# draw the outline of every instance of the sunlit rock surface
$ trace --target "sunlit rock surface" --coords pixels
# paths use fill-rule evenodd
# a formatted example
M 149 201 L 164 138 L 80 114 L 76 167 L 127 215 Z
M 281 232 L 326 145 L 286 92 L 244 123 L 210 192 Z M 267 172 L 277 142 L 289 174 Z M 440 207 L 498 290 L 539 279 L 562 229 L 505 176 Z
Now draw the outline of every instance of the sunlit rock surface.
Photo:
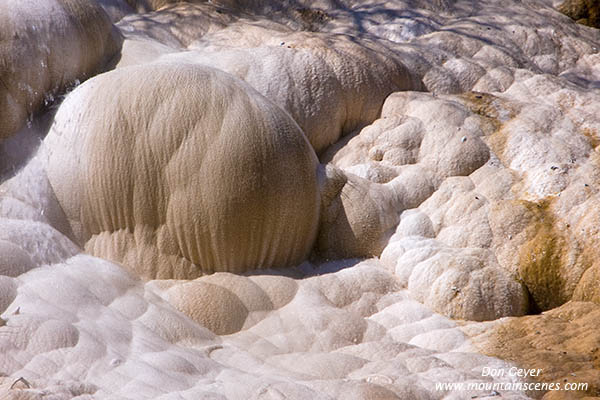
M 109 72 L 91 79 L 74 90 L 60 106 L 41 151 L 47 153 L 48 179 L 79 243 L 91 254 L 124 263 L 144 278 L 190 278 L 217 271 L 243 272 L 251 269 L 287 266 L 300 263 L 308 256 L 316 234 L 319 214 L 318 161 L 305 136 L 288 114 L 233 76 L 211 68 L 187 64 L 175 65 L 136 66 Z M 156 78 L 163 81 L 163 86 L 156 85 Z
M 0 48 L 0 140 L 16 133 L 41 107 L 54 103 L 54 96 L 61 94 L 68 86 L 72 86 L 106 69 L 115 56 L 119 54 L 122 38 L 119 32 L 111 23 L 103 9 L 93 0 L 50 0 L 46 1 L 28 0 L 7 1 L 0 3 L 0 21 L 2 42 Z
M 592 27 L 598 11 L 589 1 L 513 0 L 316 1 L 27 0 L 0 5 L 0 145 L 0 399 L 342 399 L 589 398 L 600 395 L 597 323 L 600 310 L 599 259 L 600 31 Z M 527 382 L 587 383 L 572 392 L 491 388 Z M 508 375 L 510 368 L 542 369 L 538 377 Z M 435 386 L 444 383 L 477 384 L 463 390 Z M 484 369 L 506 372 L 484 377 Z

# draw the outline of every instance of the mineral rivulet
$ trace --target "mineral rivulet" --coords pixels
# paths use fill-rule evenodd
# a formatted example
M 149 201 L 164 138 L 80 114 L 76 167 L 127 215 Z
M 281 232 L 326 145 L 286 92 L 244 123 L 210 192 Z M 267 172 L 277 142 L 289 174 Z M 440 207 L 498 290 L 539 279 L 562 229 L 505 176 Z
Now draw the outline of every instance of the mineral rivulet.
M 600 31 L 591 27 L 599 17 L 593 2 L 540 0 L 320 1 L 26 0 L 0 4 L 0 282 L 0 399 L 347 399 L 582 398 L 600 396 L 598 317 L 600 312 L 600 216 Z

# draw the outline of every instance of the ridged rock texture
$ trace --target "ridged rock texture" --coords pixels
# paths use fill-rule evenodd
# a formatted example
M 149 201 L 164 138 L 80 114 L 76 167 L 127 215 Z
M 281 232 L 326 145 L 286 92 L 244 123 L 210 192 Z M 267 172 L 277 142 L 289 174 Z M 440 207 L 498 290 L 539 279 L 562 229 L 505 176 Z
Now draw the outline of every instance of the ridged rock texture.
M 255 268 L 283 267 L 300 263 L 308 256 L 316 234 L 319 210 L 316 155 L 295 122 L 283 111 L 250 87 L 232 76 L 211 68 L 183 65 L 148 65 L 125 68 L 103 74 L 81 85 L 70 94 L 58 111 L 44 145 L 48 153 L 48 179 L 68 219 L 77 242 L 92 254 L 129 265 L 140 276 L 147 278 L 192 278 L 216 271 L 242 272 Z M 156 85 L 157 78 L 163 81 L 163 85 Z
M 0 3 L 0 399 L 299 399 L 567 399 L 600 397 L 598 317 L 600 312 L 600 190 L 600 34 L 595 1 L 498 0 L 282 0 L 6 0 Z M 546 383 L 576 384 L 573 391 L 522 390 L 507 384 Z M 537 376 L 511 376 L 511 368 L 542 370 Z M 459 391 L 438 383 L 477 384 Z

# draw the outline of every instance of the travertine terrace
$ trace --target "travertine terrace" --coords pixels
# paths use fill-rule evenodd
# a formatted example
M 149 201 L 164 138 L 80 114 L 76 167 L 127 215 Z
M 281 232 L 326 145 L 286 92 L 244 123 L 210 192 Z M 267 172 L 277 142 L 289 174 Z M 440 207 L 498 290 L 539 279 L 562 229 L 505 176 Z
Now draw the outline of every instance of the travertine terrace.
M 1 0 L 0 5 L 0 399 L 332 399 L 416 399 L 527 398 L 564 399 L 600 397 L 600 102 L 600 49 L 599 10 L 593 1 L 525 0 L 278 0 Z M 534 383 L 583 384 L 570 391 L 504 389 Z

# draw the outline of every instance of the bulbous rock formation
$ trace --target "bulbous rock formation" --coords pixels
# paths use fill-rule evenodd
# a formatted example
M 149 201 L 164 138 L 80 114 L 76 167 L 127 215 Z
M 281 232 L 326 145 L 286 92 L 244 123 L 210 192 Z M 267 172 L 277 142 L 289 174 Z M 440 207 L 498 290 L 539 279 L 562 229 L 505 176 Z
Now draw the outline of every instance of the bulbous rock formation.
M 13 134 L 21 128 L 29 116 L 43 106 L 44 102 L 51 101 L 53 95 L 62 91 L 77 80 L 83 80 L 100 72 L 120 51 L 122 37 L 102 8 L 93 0 L 7 0 L 0 2 L 0 140 Z
M 187 60 L 215 67 L 231 73 L 243 79 L 268 98 L 288 111 L 303 130 L 315 150 L 320 153 L 343 136 L 374 121 L 379 116 L 384 100 L 393 92 L 407 90 L 422 90 L 423 86 L 419 78 L 403 64 L 386 48 L 366 40 L 359 44 L 353 41 L 350 36 L 303 32 L 287 33 L 259 28 L 245 29 L 232 25 L 232 27 L 207 35 L 193 47 L 195 51 L 166 55 L 164 59 Z
M 315 240 L 319 213 L 317 174 L 318 162 L 314 152 L 300 129 L 288 115 L 245 83 L 226 73 L 206 67 L 173 64 L 138 66 L 116 70 L 99 76 L 83 84 L 70 94 L 59 109 L 45 142 L 48 152 L 48 178 L 79 242 L 92 254 L 121 262 L 145 278 L 190 278 L 217 271 L 242 272 L 248 269 L 294 265 L 305 259 Z
M 424 399 L 486 398 L 494 389 L 505 399 L 587 397 L 600 394 L 600 334 L 596 322 L 600 315 L 600 100 L 600 37 L 597 30 L 571 21 L 556 8 L 562 0 L 389 0 L 280 0 L 94 0 L 106 9 L 124 38 L 117 70 L 89 80 L 67 96 L 47 137 L 55 113 L 34 113 L 31 123 L 0 143 L 0 398 L 105 399 Z M 25 16 L 39 11 L 48 25 L 61 30 L 70 24 L 51 8 L 67 0 L 25 1 L 16 6 Z M 584 385 L 579 391 L 523 391 L 527 377 L 510 375 L 514 368 L 543 369 L 532 381 Z M 51 49 L 65 65 L 79 57 L 55 50 L 73 47 L 77 39 L 64 36 Z M 33 47 L 55 37 L 32 34 Z M 438 383 L 451 383 L 468 390 L 439 390 Z M 31 73 L 22 81 L 33 87 L 38 75 Z M 40 66 L 15 63 L 15 71 Z M 304 261 L 311 249 L 321 257 Z M 248 270 L 288 264 L 290 268 Z M 419 79 L 429 93 L 415 90 Z M 500 372 L 484 377 L 483 368 Z M 347 257 L 378 256 L 365 261 Z
M 342 258 L 379 256 L 392 235 L 399 220 L 399 212 L 404 209 L 403 198 L 390 187 L 374 183 L 350 173 L 346 173 L 330 164 L 325 167 L 325 178 L 321 193 L 321 215 L 319 232 L 316 247 L 319 254 L 327 259 L 338 259 Z
M 419 77 L 402 63 L 401 59 L 384 46 L 368 40 L 357 43 L 351 36 L 316 32 L 295 32 L 284 26 L 278 25 L 268 27 L 245 24 L 223 14 L 210 15 L 211 8 L 187 4 L 182 4 L 140 16 L 131 16 L 120 22 L 119 26 L 129 32 L 118 67 L 149 62 L 186 62 L 202 64 L 228 72 L 244 80 L 266 97 L 287 111 L 303 130 L 316 152 L 320 153 L 344 135 L 369 124 L 379 116 L 384 101 L 392 92 L 404 90 L 423 90 L 423 85 Z M 190 23 L 173 26 L 168 30 L 164 29 L 165 21 L 186 21 Z M 152 46 L 148 40 L 141 40 L 145 36 L 154 38 Z M 182 52 L 180 46 L 188 47 Z

